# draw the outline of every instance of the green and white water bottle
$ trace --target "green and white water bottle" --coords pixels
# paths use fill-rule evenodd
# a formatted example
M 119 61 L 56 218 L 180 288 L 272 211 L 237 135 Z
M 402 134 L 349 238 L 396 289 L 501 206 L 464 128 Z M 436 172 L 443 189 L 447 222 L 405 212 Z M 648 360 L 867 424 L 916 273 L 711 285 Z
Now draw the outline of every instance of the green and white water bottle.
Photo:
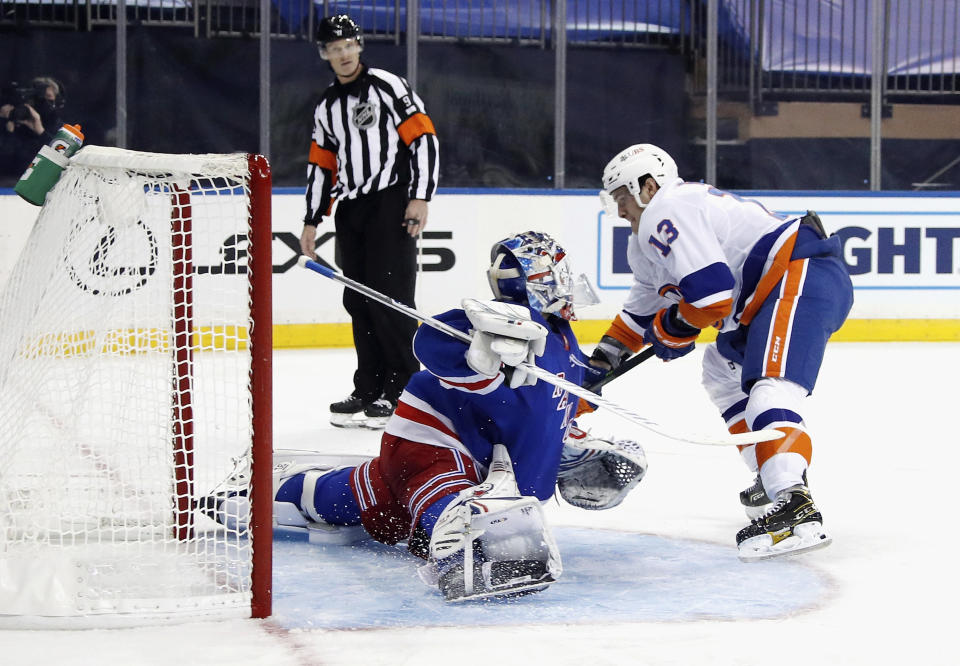
M 84 138 L 80 125 L 65 124 L 57 132 L 50 144 L 43 146 L 27 168 L 14 188 L 15 192 L 31 204 L 42 205 L 47 194 L 57 182 L 69 162 L 69 158 L 81 148 Z

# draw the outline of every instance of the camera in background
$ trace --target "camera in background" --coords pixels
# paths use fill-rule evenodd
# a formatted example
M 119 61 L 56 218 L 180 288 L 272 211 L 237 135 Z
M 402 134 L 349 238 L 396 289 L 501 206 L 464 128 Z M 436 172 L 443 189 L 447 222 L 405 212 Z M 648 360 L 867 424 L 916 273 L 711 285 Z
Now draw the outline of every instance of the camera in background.
M 14 121 L 27 120 L 31 117 L 31 113 L 27 106 L 28 104 L 34 108 L 46 122 L 64 108 L 65 102 L 64 86 L 58 81 L 49 77 L 36 77 L 27 86 L 15 81 L 9 82 L 0 89 L 0 106 L 9 104 L 15 107 L 8 118 Z M 53 89 L 53 100 L 49 99 L 48 92 L 49 88 Z

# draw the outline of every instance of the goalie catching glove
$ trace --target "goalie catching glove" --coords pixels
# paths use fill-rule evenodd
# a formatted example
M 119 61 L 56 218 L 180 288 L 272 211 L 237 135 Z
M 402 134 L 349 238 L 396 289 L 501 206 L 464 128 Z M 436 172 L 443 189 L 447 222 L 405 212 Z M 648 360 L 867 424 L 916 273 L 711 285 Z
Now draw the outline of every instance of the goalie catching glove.
M 621 503 L 626 496 L 643 478 L 647 470 L 647 462 L 643 448 L 639 443 L 628 440 L 603 440 L 590 437 L 586 432 L 571 424 L 564 442 L 557 482 L 561 497 L 571 505 L 588 510 L 601 510 L 613 508 Z
M 517 366 L 522 362 L 535 363 L 535 357 L 544 354 L 548 331 L 544 326 L 531 320 L 529 310 L 522 306 L 496 301 L 481 301 L 474 299 L 463 299 L 462 306 L 473 327 L 473 337 L 465 360 L 471 369 L 487 377 L 494 377 L 504 365 L 512 368 L 509 384 L 511 388 L 536 384 L 537 378 Z

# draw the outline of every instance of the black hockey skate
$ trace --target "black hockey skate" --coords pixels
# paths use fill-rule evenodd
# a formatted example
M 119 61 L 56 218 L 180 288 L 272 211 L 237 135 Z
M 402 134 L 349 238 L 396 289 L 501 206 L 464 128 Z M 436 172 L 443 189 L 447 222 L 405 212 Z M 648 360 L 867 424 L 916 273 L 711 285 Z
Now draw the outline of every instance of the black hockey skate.
M 367 420 L 363 410 L 371 403 L 364 400 L 355 393 L 353 393 L 342 400 L 332 403 L 329 408 L 331 413 L 330 423 L 335 426 L 347 428 L 362 427 Z
M 749 487 L 740 492 L 739 496 L 740 502 L 744 507 L 747 515 L 749 519 L 753 520 L 761 516 L 769 508 L 773 501 L 767 495 L 762 483 L 760 474 L 758 473 L 755 478 L 754 483 Z M 807 486 L 807 474 L 805 469 L 802 476 L 803 484 Z
M 751 562 L 824 547 L 830 544 L 832 539 L 822 531 L 822 516 L 813 501 L 809 489 L 804 485 L 798 484 L 779 493 L 776 501 L 768 510 L 746 527 L 739 531 L 736 537 L 739 551 L 739 557 L 742 561 Z
M 772 502 L 767 496 L 759 474 L 757 474 L 753 484 L 748 488 L 740 492 L 739 496 L 741 504 L 746 507 L 760 507 Z
M 365 419 L 362 425 L 367 428 L 372 429 L 381 429 L 385 428 L 387 422 L 394 412 L 396 408 L 396 402 L 389 399 L 384 396 L 380 397 L 362 409 Z
M 247 497 L 250 479 L 249 457 L 245 455 L 234 459 L 234 467 L 231 473 L 205 496 L 195 499 L 194 508 L 218 523 L 241 534 L 245 533 L 249 521 L 250 505 Z

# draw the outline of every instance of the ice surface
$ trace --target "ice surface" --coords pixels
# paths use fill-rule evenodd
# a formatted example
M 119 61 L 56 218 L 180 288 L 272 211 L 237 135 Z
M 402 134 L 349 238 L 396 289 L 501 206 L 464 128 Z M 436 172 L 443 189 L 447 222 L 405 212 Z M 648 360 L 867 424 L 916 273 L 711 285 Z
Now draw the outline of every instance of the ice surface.
M 554 531 L 565 569 L 559 581 L 543 593 L 514 599 L 450 605 L 417 578 L 416 569 L 423 562 L 401 550 L 370 541 L 351 547 L 328 547 L 286 542 L 277 544 L 274 596 L 274 622 L 288 629 L 367 629 L 371 628 L 466 625 L 511 625 L 537 623 L 565 623 L 589 610 L 589 622 L 617 622 L 755 618 L 774 618 L 811 607 L 829 592 L 830 582 L 819 572 L 803 565 L 798 558 L 768 562 L 752 567 L 750 585 L 744 586 L 743 566 L 729 546 L 605 529 L 562 527 Z M 337 606 L 302 585 L 302 577 L 325 580 L 324 590 L 351 603 Z M 792 590 L 789 596 L 781 594 L 784 589 Z
M 619 508 L 588 513 L 554 501 L 546 507 L 563 557 L 564 575 L 544 593 L 509 602 L 446 605 L 415 576 L 418 562 L 402 550 L 367 542 L 348 548 L 284 541 L 276 543 L 274 616 L 270 621 L 236 620 L 133 629 L 65 632 L 9 631 L 0 633 L 4 664 L 295 664 L 488 665 L 625 664 L 956 664 L 954 601 L 960 588 L 955 560 L 959 538 L 951 525 L 960 445 L 952 417 L 958 410 L 960 343 L 843 344 L 829 346 L 819 384 L 804 413 L 815 444 L 809 481 L 834 542 L 829 548 L 796 557 L 749 565 L 737 561 L 733 535 L 746 523 L 736 495 L 753 480 L 735 450 L 683 444 L 653 436 L 614 415 L 597 414 L 581 419 L 581 426 L 642 441 L 651 465 L 647 477 Z M 353 350 L 276 352 L 275 446 L 345 453 L 376 453 L 377 433 L 334 429 L 327 424 L 327 404 L 349 392 Z M 664 424 L 681 423 L 685 429 L 721 433 L 723 427 L 699 383 L 699 351 L 669 364 L 651 360 L 605 388 L 604 395 Z

